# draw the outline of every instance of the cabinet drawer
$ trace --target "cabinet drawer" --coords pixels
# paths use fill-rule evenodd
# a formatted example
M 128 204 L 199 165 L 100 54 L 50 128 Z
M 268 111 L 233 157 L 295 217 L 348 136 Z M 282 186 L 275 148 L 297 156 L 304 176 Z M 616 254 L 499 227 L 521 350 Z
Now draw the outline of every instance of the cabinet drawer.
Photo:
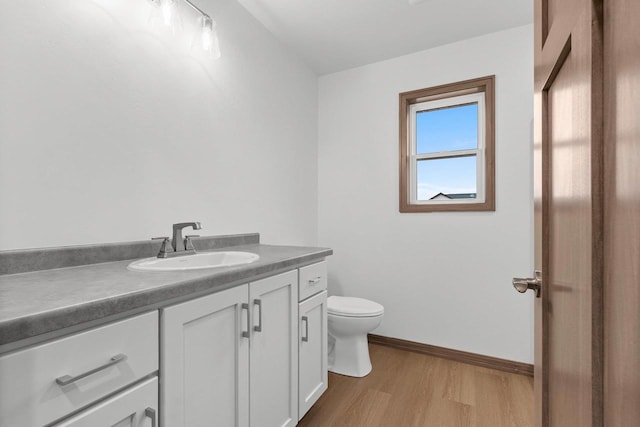
M 302 301 L 310 296 L 327 289 L 327 274 L 326 261 L 322 261 L 299 269 L 299 301 Z
M 154 377 L 96 405 L 55 426 L 56 427 L 90 427 L 101 426 L 124 427 L 145 427 L 158 425 L 158 378 Z
M 158 370 L 158 313 L 153 312 L 110 324 L 23 350 L 0 356 L 0 426 L 40 426 L 52 422 L 97 400 L 153 372 Z

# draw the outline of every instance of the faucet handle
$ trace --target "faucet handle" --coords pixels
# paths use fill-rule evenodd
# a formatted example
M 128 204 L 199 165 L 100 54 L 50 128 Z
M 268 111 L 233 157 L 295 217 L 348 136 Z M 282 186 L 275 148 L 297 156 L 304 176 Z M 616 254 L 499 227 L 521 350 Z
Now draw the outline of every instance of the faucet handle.
M 195 251 L 192 240 L 191 239 L 195 237 L 200 237 L 200 235 L 188 235 L 186 236 L 185 237 L 184 243 L 185 245 L 185 250 L 188 251 L 192 250 Z
M 160 250 L 157 256 L 159 258 L 166 258 L 168 253 L 174 252 L 171 243 L 171 239 L 168 237 L 155 237 L 151 239 L 154 240 L 163 240 Z

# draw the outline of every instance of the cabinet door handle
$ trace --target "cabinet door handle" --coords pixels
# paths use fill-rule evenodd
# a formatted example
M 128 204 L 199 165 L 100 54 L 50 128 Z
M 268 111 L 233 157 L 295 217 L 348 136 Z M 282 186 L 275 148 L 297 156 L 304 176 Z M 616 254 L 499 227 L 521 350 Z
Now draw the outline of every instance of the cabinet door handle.
M 242 303 L 241 308 L 242 306 L 242 310 L 246 310 L 247 329 L 246 331 L 242 331 L 242 337 L 247 338 L 251 337 L 250 336 L 249 327 L 250 329 L 250 319 L 249 304 L 247 303 Z
M 321 276 L 318 276 L 318 277 L 311 279 L 308 280 L 308 284 L 310 285 L 314 285 L 319 283 L 321 280 Z
M 106 369 L 118 363 L 126 360 L 127 356 L 124 354 L 118 354 L 112 357 L 111 357 L 110 361 L 105 364 L 85 372 L 76 376 L 66 375 L 56 378 L 55 382 L 61 386 L 65 386 L 98 372 Z
M 306 323 L 305 324 L 305 335 L 300 339 L 304 342 L 308 342 L 309 337 L 308 324 L 308 317 L 306 316 L 302 316 L 302 322 Z
M 258 325 L 254 327 L 254 331 L 259 332 L 263 331 L 262 330 L 262 313 L 261 300 L 259 299 L 254 299 L 254 303 L 258 308 Z
M 151 427 L 156 427 L 157 425 L 157 421 L 156 410 L 150 407 L 146 408 L 144 413 L 145 417 L 147 417 L 151 419 Z

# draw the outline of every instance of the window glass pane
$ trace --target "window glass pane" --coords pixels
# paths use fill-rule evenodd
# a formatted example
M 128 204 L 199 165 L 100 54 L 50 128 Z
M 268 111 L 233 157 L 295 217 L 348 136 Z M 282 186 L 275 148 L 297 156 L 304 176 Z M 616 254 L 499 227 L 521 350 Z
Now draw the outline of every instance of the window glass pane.
M 432 110 L 421 111 L 416 113 L 416 138 L 418 154 L 471 149 L 477 149 L 478 133 L 478 103 L 456 106 Z
M 476 156 L 420 160 L 417 164 L 417 199 L 421 201 L 434 200 L 475 199 L 477 191 L 476 182 Z

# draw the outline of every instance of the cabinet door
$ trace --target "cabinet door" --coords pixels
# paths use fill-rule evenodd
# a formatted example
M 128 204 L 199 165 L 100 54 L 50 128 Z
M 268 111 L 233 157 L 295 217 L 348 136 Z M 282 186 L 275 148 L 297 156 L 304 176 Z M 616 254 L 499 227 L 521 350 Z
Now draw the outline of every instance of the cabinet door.
M 161 371 L 162 375 L 161 394 L 162 427 L 190 427 L 231 426 L 248 427 L 249 345 L 248 332 L 247 284 L 163 309 L 161 320 L 163 333 L 161 348 Z
M 253 427 L 295 426 L 297 422 L 298 392 L 298 347 L 297 343 L 298 331 L 297 312 L 298 306 L 297 271 L 292 271 L 251 283 L 249 288 L 252 311 L 252 333 L 250 355 L 250 420 Z
M 55 427 L 92 427 L 99 426 L 122 427 L 157 427 L 158 389 L 158 378 L 154 377 L 111 398 L 82 412 L 75 416 L 59 424 Z
M 327 291 L 323 291 L 299 304 L 300 331 L 299 348 L 299 418 L 301 419 L 328 387 L 327 346 Z

